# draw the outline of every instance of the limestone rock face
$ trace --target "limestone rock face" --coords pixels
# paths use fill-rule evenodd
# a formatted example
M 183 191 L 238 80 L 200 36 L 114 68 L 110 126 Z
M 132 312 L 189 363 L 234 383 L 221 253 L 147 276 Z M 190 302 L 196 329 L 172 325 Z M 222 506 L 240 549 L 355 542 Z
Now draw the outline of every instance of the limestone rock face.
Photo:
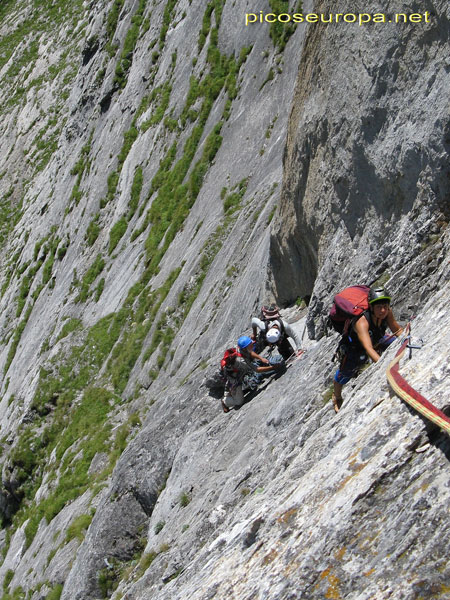
M 221 598 L 239 599 L 346 598 L 353 600 L 447 598 L 449 590 L 449 436 L 420 417 L 389 390 L 384 372 L 399 343 L 344 388 L 344 407 L 336 416 L 329 401 L 338 335 L 325 336 L 325 319 L 333 296 L 342 286 L 379 280 L 391 289 L 397 319 L 412 322 L 413 345 L 424 345 L 402 361 L 400 371 L 413 386 L 442 410 L 448 403 L 450 329 L 449 298 L 448 60 L 449 8 L 443 1 L 426 4 L 430 22 L 279 26 L 261 22 L 245 25 L 246 10 L 258 16 L 276 10 L 270 2 L 115 0 L 96 2 L 6 2 L 0 8 L 0 69 L 4 101 L 0 125 L 0 367 L 2 561 L 0 575 L 5 597 L 61 600 Z M 224 350 L 246 333 L 261 304 L 277 300 L 306 350 L 280 378 L 264 383 L 250 401 L 226 415 L 203 383 L 217 368 Z M 304 2 L 303 12 L 333 13 L 327 2 Z M 372 3 L 370 11 L 391 14 L 399 8 Z M 370 8 L 358 2 L 351 11 L 367 12 Z M 285 14 L 301 10 L 290 1 Z
M 314 306 L 325 297 L 329 300 L 330 292 L 353 281 L 371 282 L 383 275 L 385 279 L 394 276 L 400 299 L 412 298 L 409 279 L 417 276 L 406 266 L 424 247 L 437 239 L 449 217 L 448 170 L 449 132 L 448 127 L 448 103 L 443 100 L 449 85 L 447 44 L 448 38 L 448 4 L 435 1 L 429 23 L 407 28 L 389 23 L 375 27 L 356 27 L 351 30 L 338 24 L 310 29 L 303 50 L 288 130 L 284 164 L 283 192 L 271 239 L 271 264 L 279 301 L 286 303 L 300 297 L 314 297 Z M 364 12 L 363 4 L 357 3 L 353 10 Z M 407 276 L 399 282 L 398 273 L 406 271 Z M 326 3 L 321 3 L 317 10 L 328 10 Z M 319 315 L 320 306 L 312 311 Z

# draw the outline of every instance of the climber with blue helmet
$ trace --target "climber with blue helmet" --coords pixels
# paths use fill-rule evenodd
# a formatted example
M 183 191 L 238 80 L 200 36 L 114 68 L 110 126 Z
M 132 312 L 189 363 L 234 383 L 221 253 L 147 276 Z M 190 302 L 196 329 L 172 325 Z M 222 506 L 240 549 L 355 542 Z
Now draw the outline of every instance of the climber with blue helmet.
M 238 346 L 243 357 L 248 359 L 252 361 L 259 361 L 263 365 L 269 366 L 269 361 L 265 358 L 256 353 L 254 349 L 255 345 L 254 341 L 248 336 L 241 336 L 238 340 Z
M 238 340 L 238 345 L 241 355 L 248 364 L 259 374 L 264 376 L 273 374 L 276 371 L 282 371 L 286 369 L 285 360 L 279 355 L 267 359 L 256 353 L 254 349 L 255 342 L 249 336 L 241 336 Z
M 225 383 L 226 394 L 225 398 L 221 400 L 223 411 L 227 414 L 231 408 L 238 409 L 244 404 L 244 388 L 252 390 L 256 390 L 261 381 L 264 376 L 269 376 L 276 373 L 282 374 L 286 368 L 285 363 L 281 356 L 277 356 L 273 357 L 269 360 L 257 354 L 254 350 L 254 342 L 249 336 L 241 336 L 238 340 L 238 347 L 227 349 L 221 362 L 221 370 Z

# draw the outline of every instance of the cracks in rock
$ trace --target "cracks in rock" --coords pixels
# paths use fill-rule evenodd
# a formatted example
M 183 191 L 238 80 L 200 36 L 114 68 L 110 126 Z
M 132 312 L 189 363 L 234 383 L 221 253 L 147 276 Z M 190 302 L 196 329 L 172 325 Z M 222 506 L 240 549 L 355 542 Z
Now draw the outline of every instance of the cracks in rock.
M 255 543 L 259 529 L 264 522 L 263 518 L 259 517 L 252 523 L 244 538 L 243 543 L 243 548 L 248 548 Z
M 360 506 L 360 512 L 368 512 L 372 498 L 376 496 L 383 487 L 388 487 L 393 479 L 397 478 L 401 470 L 411 462 L 413 456 L 412 454 L 402 463 L 397 464 L 392 468 L 384 472 L 372 482 L 368 489 L 357 495 L 352 502 L 352 506 L 357 505 L 362 500 L 366 501 L 367 507 Z
M 242 478 L 239 481 L 235 486 L 233 490 L 234 491 L 236 491 L 240 485 L 246 481 L 251 477 L 253 473 L 250 471 Z
M 96 54 L 99 48 L 99 41 L 97 36 L 93 36 L 88 39 L 82 51 L 82 66 L 86 66 Z
M 152 494 L 145 495 L 141 493 L 136 489 L 132 488 L 134 489 L 129 490 L 132 495 L 143 511 L 149 519 L 150 519 L 157 501 L 158 497 L 156 493 Z
M 112 98 L 116 90 L 117 89 L 113 88 L 106 93 L 100 101 L 100 105 L 101 113 L 104 114 L 109 110 L 111 104 Z
M 419 436 L 406 448 L 409 450 L 414 451 L 427 442 L 441 451 L 446 459 L 450 462 L 450 439 L 448 435 L 439 428 L 439 426 L 431 422 L 424 416 L 419 413 L 406 403 L 403 403 L 410 414 L 418 418 L 423 422 L 424 428 L 419 434 Z M 441 410 L 448 416 L 450 415 L 450 405 Z

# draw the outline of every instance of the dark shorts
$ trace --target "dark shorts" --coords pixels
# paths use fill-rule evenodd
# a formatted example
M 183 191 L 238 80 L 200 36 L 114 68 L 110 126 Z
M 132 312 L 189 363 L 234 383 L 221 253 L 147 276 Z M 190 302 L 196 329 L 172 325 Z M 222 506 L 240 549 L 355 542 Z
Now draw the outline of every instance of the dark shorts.
M 368 358 L 364 350 L 348 346 L 341 345 L 340 352 L 342 357 L 341 360 L 340 365 L 334 377 L 334 381 L 342 385 L 346 384 L 350 379 L 357 376 L 362 367 L 368 360 Z
M 357 376 L 364 364 L 368 363 L 368 357 L 362 347 L 358 346 L 353 346 L 343 343 L 339 347 L 339 352 L 342 358 L 341 359 L 340 365 L 334 377 L 334 381 L 341 385 L 346 384 L 352 378 Z M 376 347 L 378 352 L 381 352 L 387 348 L 396 338 L 390 335 L 385 335 L 378 343 Z

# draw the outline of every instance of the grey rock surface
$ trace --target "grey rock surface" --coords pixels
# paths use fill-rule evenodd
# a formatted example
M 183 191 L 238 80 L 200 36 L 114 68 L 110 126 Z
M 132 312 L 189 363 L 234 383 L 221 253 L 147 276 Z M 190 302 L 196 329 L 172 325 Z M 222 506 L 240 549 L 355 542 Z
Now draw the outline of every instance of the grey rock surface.
M 391 24 L 377 28 L 354 28 L 350 37 L 347 27 L 332 26 L 310 29 L 303 51 L 287 138 L 284 165 L 283 192 L 271 239 L 271 262 L 275 284 L 280 302 L 291 302 L 298 297 L 314 297 L 313 314 L 318 315 L 322 307 L 321 302 L 352 280 L 371 282 L 383 275 L 395 277 L 396 297 L 407 303 L 414 295 L 410 285 L 411 273 L 407 265 L 448 222 L 448 101 L 444 99 L 449 84 L 447 43 L 448 37 L 448 5 L 437 2 L 433 4 L 431 22 L 420 27 L 404 28 Z M 356 3 L 354 10 L 364 12 L 363 3 Z M 329 7 L 324 3 L 317 7 L 326 11 Z M 437 266 L 430 261 L 428 272 Z M 380 4 L 372 6 L 383 12 Z
M 399 343 L 345 387 L 343 408 L 336 416 L 329 400 L 337 335 L 325 336 L 325 320 L 333 295 L 345 285 L 381 280 L 393 293 L 395 314 L 403 324 L 413 317 L 412 334 L 424 347 L 401 361 L 401 372 L 414 387 L 442 410 L 448 405 L 450 329 L 449 296 L 449 7 L 438 0 L 419 8 L 430 13 L 430 22 L 399 24 L 303 24 L 293 28 L 283 49 L 280 30 L 261 22 L 245 27 L 245 12 L 265 13 L 273 3 L 129 0 L 16 5 L 9 0 L 0 7 L 0 72 L 5 101 L 0 125 L 0 369 L 2 563 L 0 573 L 5 597 L 74 600 L 123 599 L 320 599 L 449 598 L 448 525 L 450 438 L 393 395 L 384 373 Z M 205 375 L 215 370 L 225 349 L 250 330 L 250 320 L 262 304 L 275 299 L 301 338 L 305 352 L 282 377 L 262 386 L 250 401 L 226 415 L 204 385 Z M 351 11 L 393 14 L 399 6 L 356 2 Z M 329 2 L 303 2 L 303 12 L 334 13 Z

